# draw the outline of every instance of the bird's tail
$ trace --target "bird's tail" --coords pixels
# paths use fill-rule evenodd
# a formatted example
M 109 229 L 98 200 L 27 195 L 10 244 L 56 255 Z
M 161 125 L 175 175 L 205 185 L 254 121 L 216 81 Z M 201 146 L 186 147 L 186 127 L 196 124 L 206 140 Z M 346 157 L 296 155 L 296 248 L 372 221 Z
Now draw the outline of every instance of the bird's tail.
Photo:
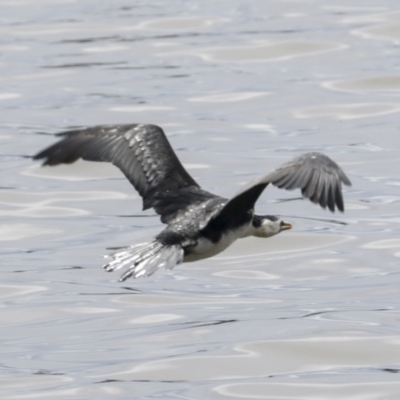
M 183 261 L 184 251 L 180 245 L 165 245 L 155 239 L 153 242 L 131 246 L 122 251 L 104 257 L 112 257 L 112 261 L 103 266 L 106 271 L 110 272 L 127 266 L 128 268 L 122 275 L 119 280 L 121 282 L 131 277 L 136 278 L 150 276 L 160 268 L 172 269 Z

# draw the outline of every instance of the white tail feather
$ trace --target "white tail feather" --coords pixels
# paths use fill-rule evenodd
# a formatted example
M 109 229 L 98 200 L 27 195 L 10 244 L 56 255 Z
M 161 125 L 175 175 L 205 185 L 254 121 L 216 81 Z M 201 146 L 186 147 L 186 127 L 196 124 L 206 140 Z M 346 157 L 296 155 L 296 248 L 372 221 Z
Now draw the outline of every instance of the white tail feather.
M 124 281 L 130 277 L 137 278 L 151 275 L 160 268 L 172 269 L 183 261 L 184 252 L 181 246 L 177 245 L 164 245 L 156 240 L 150 243 L 140 244 L 129 247 L 122 251 L 109 255 L 114 259 L 102 267 L 109 272 L 128 266 L 128 268 L 122 275 L 118 281 Z

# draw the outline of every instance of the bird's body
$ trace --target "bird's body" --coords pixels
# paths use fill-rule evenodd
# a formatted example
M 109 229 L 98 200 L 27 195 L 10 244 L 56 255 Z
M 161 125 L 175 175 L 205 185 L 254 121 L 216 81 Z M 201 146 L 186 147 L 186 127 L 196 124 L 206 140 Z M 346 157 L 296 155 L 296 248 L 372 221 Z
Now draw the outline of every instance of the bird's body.
M 341 188 L 341 182 L 350 186 L 350 182 L 339 166 L 326 156 L 319 153 L 309 153 L 298 157 L 269 174 L 250 183 L 231 199 L 226 199 L 203 190 L 184 168 L 173 151 L 162 129 L 154 125 L 130 125 L 100 126 L 70 131 L 61 134 L 65 138 L 37 154 L 34 159 L 44 159 L 44 165 L 57 165 L 63 163 L 71 163 L 80 158 L 91 161 L 108 161 L 119 167 L 143 198 L 143 209 L 153 208 L 161 217 L 161 221 L 168 225 L 152 242 L 129 247 L 125 250 L 112 255 L 113 260 L 105 266 L 106 270 L 111 271 L 125 266 L 129 267 L 119 280 L 150 275 L 162 266 L 169 269 L 182 262 L 195 261 L 213 256 L 223 251 L 238 239 L 248 236 L 269 237 L 277 234 L 283 230 L 290 229 L 291 225 L 274 216 L 259 216 L 254 213 L 255 202 L 269 183 L 288 189 L 300 188 L 304 196 L 326 208 L 344 210 Z

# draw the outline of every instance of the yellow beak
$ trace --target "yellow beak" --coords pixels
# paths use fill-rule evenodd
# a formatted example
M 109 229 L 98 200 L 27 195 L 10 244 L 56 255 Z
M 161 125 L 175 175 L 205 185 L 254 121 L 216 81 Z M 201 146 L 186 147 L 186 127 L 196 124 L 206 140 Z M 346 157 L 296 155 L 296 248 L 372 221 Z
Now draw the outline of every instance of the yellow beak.
M 283 222 L 281 225 L 281 231 L 285 230 L 289 230 L 292 229 L 292 225 L 288 223 Z

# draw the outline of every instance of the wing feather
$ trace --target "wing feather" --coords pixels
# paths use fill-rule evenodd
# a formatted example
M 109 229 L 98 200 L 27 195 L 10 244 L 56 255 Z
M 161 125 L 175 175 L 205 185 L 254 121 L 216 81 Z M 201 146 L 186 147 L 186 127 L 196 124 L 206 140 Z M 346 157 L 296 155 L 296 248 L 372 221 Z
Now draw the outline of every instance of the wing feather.
M 299 169 L 295 170 L 293 170 L 292 174 L 288 174 L 288 175 L 290 179 L 286 182 L 285 187 L 288 190 L 292 190 L 298 187 L 302 171 Z
M 302 193 L 305 197 L 309 198 L 313 197 L 314 194 L 317 188 L 318 182 L 319 182 L 320 172 L 319 170 L 315 170 L 310 172 L 311 177 L 309 181 L 305 187 L 304 185 L 304 192 Z M 298 187 L 300 186 L 296 185 L 291 188 L 293 189 Z
M 301 169 L 300 168 L 299 173 L 298 186 L 303 187 L 307 185 L 311 178 L 311 176 L 310 171 Z
M 344 204 L 342 195 L 341 184 L 351 185 L 351 182 L 339 166 L 327 156 L 320 153 L 314 153 L 305 154 L 290 161 L 271 173 L 259 178 L 245 186 L 241 191 L 228 201 L 218 214 L 213 218 L 216 220 L 228 220 L 234 216 L 237 218 L 242 214 L 254 209 L 255 203 L 268 184 L 272 184 L 280 188 L 283 188 L 288 190 L 301 189 L 303 196 L 310 199 L 313 203 L 319 203 L 322 208 L 328 207 L 333 213 L 337 207 L 337 209 L 344 212 Z
M 162 217 L 163 223 L 168 220 L 169 214 L 183 208 L 197 199 L 214 197 L 214 195 L 202 190 L 181 164 L 162 129 L 154 125 L 146 125 L 132 124 L 130 125 L 106 125 L 68 131 L 58 135 L 63 137 L 60 141 L 38 153 L 34 158 L 44 160 L 43 165 L 55 165 L 74 162 L 80 158 L 90 161 L 96 161 L 111 162 L 121 170 L 143 198 L 143 209 L 154 208 Z M 185 191 L 185 196 L 181 195 Z
M 341 183 L 348 185 L 352 184 L 341 168 L 332 160 L 328 157 L 320 153 L 307 153 L 283 165 L 275 171 L 259 180 L 267 184 L 270 183 L 276 185 L 276 180 L 280 178 L 285 172 L 290 175 L 293 169 L 301 171 L 302 176 L 309 174 L 310 179 L 299 179 L 295 182 L 291 184 L 290 188 L 286 185 L 282 187 L 286 189 L 291 189 L 297 188 L 301 189 L 303 196 L 309 198 L 314 202 L 318 203 L 324 208 L 328 207 L 333 213 L 336 208 L 344 212 L 344 206 L 341 188 Z

